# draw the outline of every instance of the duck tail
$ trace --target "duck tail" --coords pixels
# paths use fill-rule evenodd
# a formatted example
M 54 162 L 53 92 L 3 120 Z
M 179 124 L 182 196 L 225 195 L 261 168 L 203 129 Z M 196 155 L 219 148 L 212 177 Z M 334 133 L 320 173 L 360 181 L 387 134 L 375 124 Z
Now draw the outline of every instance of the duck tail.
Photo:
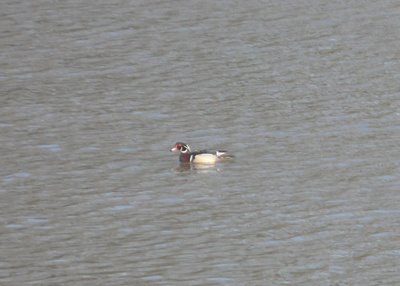
M 233 159 L 234 157 L 234 156 L 228 153 L 226 152 L 228 151 L 216 151 L 216 155 L 218 158 L 225 159 Z

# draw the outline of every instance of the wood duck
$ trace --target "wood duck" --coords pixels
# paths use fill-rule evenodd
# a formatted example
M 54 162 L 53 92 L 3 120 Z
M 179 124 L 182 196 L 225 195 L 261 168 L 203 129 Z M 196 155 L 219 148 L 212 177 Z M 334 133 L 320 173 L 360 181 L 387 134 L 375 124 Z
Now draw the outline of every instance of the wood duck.
M 218 162 L 224 161 L 227 159 L 233 158 L 234 157 L 226 152 L 228 151 L 218 150 L 208 150 L 192 151 L 187 143 L 177 142 L 171 150 L 171 152 L 180 153 L 179 160 L 180 162 L 184 163 L 207 164 L 214 164 Z

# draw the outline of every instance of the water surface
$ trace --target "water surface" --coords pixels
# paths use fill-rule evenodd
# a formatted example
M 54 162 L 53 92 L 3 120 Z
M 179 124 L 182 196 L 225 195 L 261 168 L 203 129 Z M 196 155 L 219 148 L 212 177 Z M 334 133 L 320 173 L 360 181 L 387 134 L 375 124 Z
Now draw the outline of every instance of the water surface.
M 0 284 L 9 285 L 398 285 L 400 281 L 400 210 L 399 206 L 400 126 L 399 80 L 400 7 L 396 1 L 249 1 L 241 3 L 230 1 L 73 1 L 6 1 L 1 4 L 0 31 L 0 156 Z M 176 157 L 168 151 L 176 141 L 185 141 L 195 148 L 223 148 L 235 153 L 236 161 L 209 168 L 181 168 Z

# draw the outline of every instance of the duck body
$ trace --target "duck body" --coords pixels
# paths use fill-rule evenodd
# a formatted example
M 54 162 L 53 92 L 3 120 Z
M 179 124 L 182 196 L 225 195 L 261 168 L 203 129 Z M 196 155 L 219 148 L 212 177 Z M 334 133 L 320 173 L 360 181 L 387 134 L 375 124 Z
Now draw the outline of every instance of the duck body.
M 187 143 L 177 142 L 171 150 L 173 152 L 180 152 L 179 161 L 182 163 L 206 164 L 215 164 L 218 162 L 226 161 L 224 160 L 232 158 L 234 157 L 226 152 L 228 151 L 220 150 L 208 150 L 192 151 Z

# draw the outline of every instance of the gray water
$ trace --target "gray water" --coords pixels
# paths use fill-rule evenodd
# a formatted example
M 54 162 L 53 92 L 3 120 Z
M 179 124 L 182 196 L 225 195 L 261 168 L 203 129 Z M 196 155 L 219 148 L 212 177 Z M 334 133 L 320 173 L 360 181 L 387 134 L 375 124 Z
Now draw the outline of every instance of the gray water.
M 0 7 L 0 285 L 400 285 L 400 6 L 397 1 L 130 1 L 6 1 Z M 227 149 L 236 156 L 235 161 L 208 168 L 183 168 L 169 150 L 176 141 L 185 141 L 195 149 L 214 148 Z

